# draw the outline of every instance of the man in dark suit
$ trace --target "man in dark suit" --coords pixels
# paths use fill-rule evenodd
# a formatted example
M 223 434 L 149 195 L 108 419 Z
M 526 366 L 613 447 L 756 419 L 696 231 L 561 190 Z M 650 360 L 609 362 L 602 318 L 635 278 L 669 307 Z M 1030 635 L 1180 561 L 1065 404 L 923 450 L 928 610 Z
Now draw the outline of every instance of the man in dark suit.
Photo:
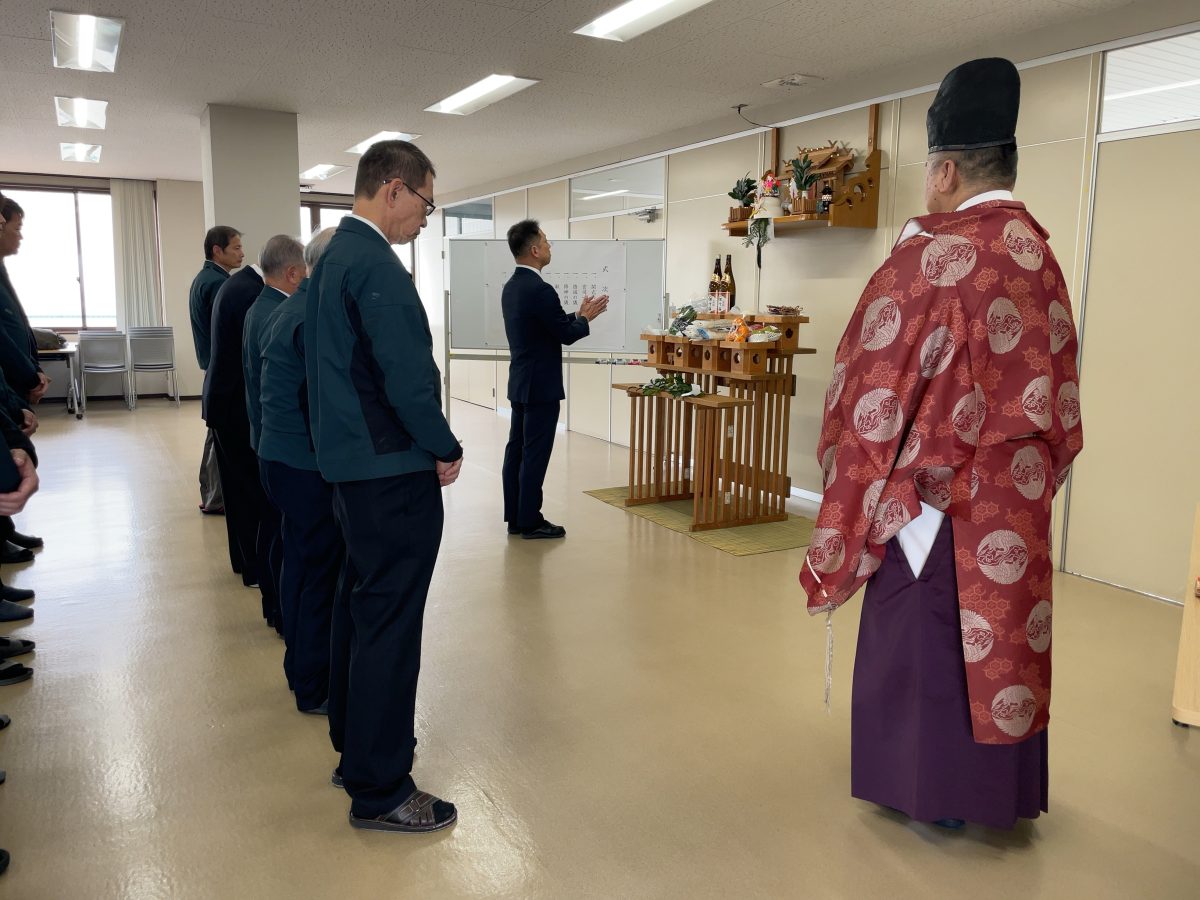
M 405 141 L 380 141 L 366 151 L 357 168 L 353 213 L 343 218 L 309 280 L 304 325 L 305 360 L 311 429 L 320 474 L 333 485 L 333 510 L 347 546 L 347 566 L 333 610 L 328 711 L 331 740 L 342 757 L 336 777 L 351 797 L 350 824 L 358 828 L 397 832 L 425 832 L 451 826 L 458 816 L 454 805 L 416 788 L 411 772 L 415 747 L 415 710 L 424 610 L 441 540 L 444 517 L 441 489 L 457 480 L 464 452 L 444 417 L 428 319 L 413 282 L 391 246 L 414 241 L 433 211 L 434 166 L 420 149 Z
M 202 416 L 214 432 L 218 465 L 224 497 L 231 561 L 240 563 L 242 579 L 247 586 L 259 585 L 263 598 L 263 614 L 270 626 L 282 629 L 278 619 L 278 598 L 268 572 L 269 560 L 259 556 L 259 528 L 263 510 L 270 505 L 261 484 L 257 458 L 251 446 L 242 355 L 244 328 L 247 312 L 263 290 L 264 281 L 259 266 L 251 265 L 243 268 L 224 282 L 214 299 L 211 327 L 211 355 L 205 375 L 202 398 Z
M 242 266 L 244 258 L 240 232 L 229 226 L 217 225 L 207 231 L 204 241 L 205 263 L 192 282 L 189 293 L 189 309 L 191 329 L 199 368 L 204 372 L 208 369 L 211 353 L 211 333 L 212 309 L 216 294 L 234 270 Z M 224 504 L 216 458 L 214 434 L 211 429 L 207 432 L 200 470 L 201 511 L 207 513 L 222 513 Z
M 523 539 L 549 539 L 565 537 L 565 528 L 547 521 L 541 513 L 543 483 L 552 451 L 561 400 L 565 398 L 562 374 L 562 345 L 573 344 L 590 333 L 590 321 L 607 309 L 608 296 L 584 297 L 577 314 L 566 313 L 554 288 L 542 279 L 541 270 L 551 262 L 551 244 L 535 220 L 524 220 L 509 228 L 507 241 L 518 266 L 502 291 L 502 307 L 511 360 L 507 395 L 512 408 L 510 435 L 503 462 L 504 515 L 510 535 L 520 534 Z

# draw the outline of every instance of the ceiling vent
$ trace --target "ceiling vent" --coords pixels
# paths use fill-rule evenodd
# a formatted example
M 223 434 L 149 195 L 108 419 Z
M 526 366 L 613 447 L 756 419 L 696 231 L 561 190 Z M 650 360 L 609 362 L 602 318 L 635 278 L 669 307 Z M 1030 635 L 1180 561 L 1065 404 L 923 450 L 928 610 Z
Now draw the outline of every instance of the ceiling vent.
M 795 73 L 770 81 L 762 83 L 762 87 L 775 88 L 792 89 L 810 86 L 824 79 L 819 76 L 799 73 Z

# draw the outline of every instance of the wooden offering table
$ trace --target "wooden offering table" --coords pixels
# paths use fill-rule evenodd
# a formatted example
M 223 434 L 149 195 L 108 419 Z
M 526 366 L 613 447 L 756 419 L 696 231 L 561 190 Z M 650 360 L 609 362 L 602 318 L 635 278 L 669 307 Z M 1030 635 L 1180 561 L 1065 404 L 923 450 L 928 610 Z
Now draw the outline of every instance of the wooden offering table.
M 785 505 L 792 483 L 787 475 L 790 399 L 794 394 L 793 357 L 817 351 L 796 346 L 797 327 L 809 320 L 802 316 L 745 316 L 750 319 L 778 325 L 784 337 L 776 342 L 689 341 L 679 336 L 642 335 L 648 344 L 649 362 L 661 374 L 678 373 L 686 383 L 698 385 L 703 394 L 676 399 L 665 393 L 645 395 L 641 384 L 613 385 L 631 398 L 629 490 L 626 506 L 683 499 L 693 499 L 692 531 L 787 520 Z

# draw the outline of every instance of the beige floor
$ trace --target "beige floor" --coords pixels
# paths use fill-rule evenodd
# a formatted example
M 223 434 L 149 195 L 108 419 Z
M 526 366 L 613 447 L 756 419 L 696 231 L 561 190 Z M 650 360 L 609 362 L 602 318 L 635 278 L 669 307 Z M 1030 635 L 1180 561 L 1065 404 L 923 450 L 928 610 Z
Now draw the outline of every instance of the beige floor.
M 0 763 L 10 774 L 0 793 L 0 841 L 15 857 L 0 886 L 4 898 L 317 898 L 408 897 L 625 898 L 1200 897 L 1200 732 L 1172 728 L 1169 709 L 1179 610 L 1069 576 L 1059 580 L 1050 814 L 1009 834 L 974 829 L 951 835 L 906 821 L 848 797 L 848 706 L 857 610 L 838 614 L 834 715 L 822 711 L 823 622 L 806 617 L 795 578 L 801 551 L 736 559 L 589 498 L 582 490 L 622 483 L 625 451 L 579 435 L 560 436 L 548 484 L 548 517 L 570 527 L 566 542 L 528 543 L 505 538 L 500 520 L 498 462 L 506 422 L 477 408 L 455 405 L 455 425 L 468 451 L 463 477 L 447 494 L 447 534 L 427 613 L 420 701 L 418 783 L 457 802 L 461 822 L 446 834 L 412 837 L 357 832 L 346 825 L 347 798 L 327 783 L 334 760 L 322 721 L 295 713 L 280 672 L 281 643 L 260 621 L 257 598 L 228 572 L 223 522 L 198 515 L 195 471 L 202 439 L 197 405 L 145 401 L 136 413 L 97 403 L 81 423 L 48 409 L 39 439 L 45 487 L 18 524 L 47 538 L 36 564 L 4 572 L 9 582 L 38 588 L 33 624 L 4 629 L 39 641 L 32 682 L 0 689 L 0 706 L 15 722 L 0 738 Z

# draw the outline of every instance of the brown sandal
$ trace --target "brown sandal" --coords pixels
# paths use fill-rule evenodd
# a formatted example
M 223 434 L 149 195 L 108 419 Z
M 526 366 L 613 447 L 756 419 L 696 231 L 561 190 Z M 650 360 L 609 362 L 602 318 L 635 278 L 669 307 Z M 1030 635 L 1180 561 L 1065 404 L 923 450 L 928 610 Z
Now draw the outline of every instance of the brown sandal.
M 404 803 L 385 815 L 373 818 L 359 817 L 349 813 L 349 821 L 352 826 L 361 829 L 408 833 L 424 833 L 436 831 L 453 825 L 457 818 L 457 811 L 453 804 L 420 790 L 415 790 Z

